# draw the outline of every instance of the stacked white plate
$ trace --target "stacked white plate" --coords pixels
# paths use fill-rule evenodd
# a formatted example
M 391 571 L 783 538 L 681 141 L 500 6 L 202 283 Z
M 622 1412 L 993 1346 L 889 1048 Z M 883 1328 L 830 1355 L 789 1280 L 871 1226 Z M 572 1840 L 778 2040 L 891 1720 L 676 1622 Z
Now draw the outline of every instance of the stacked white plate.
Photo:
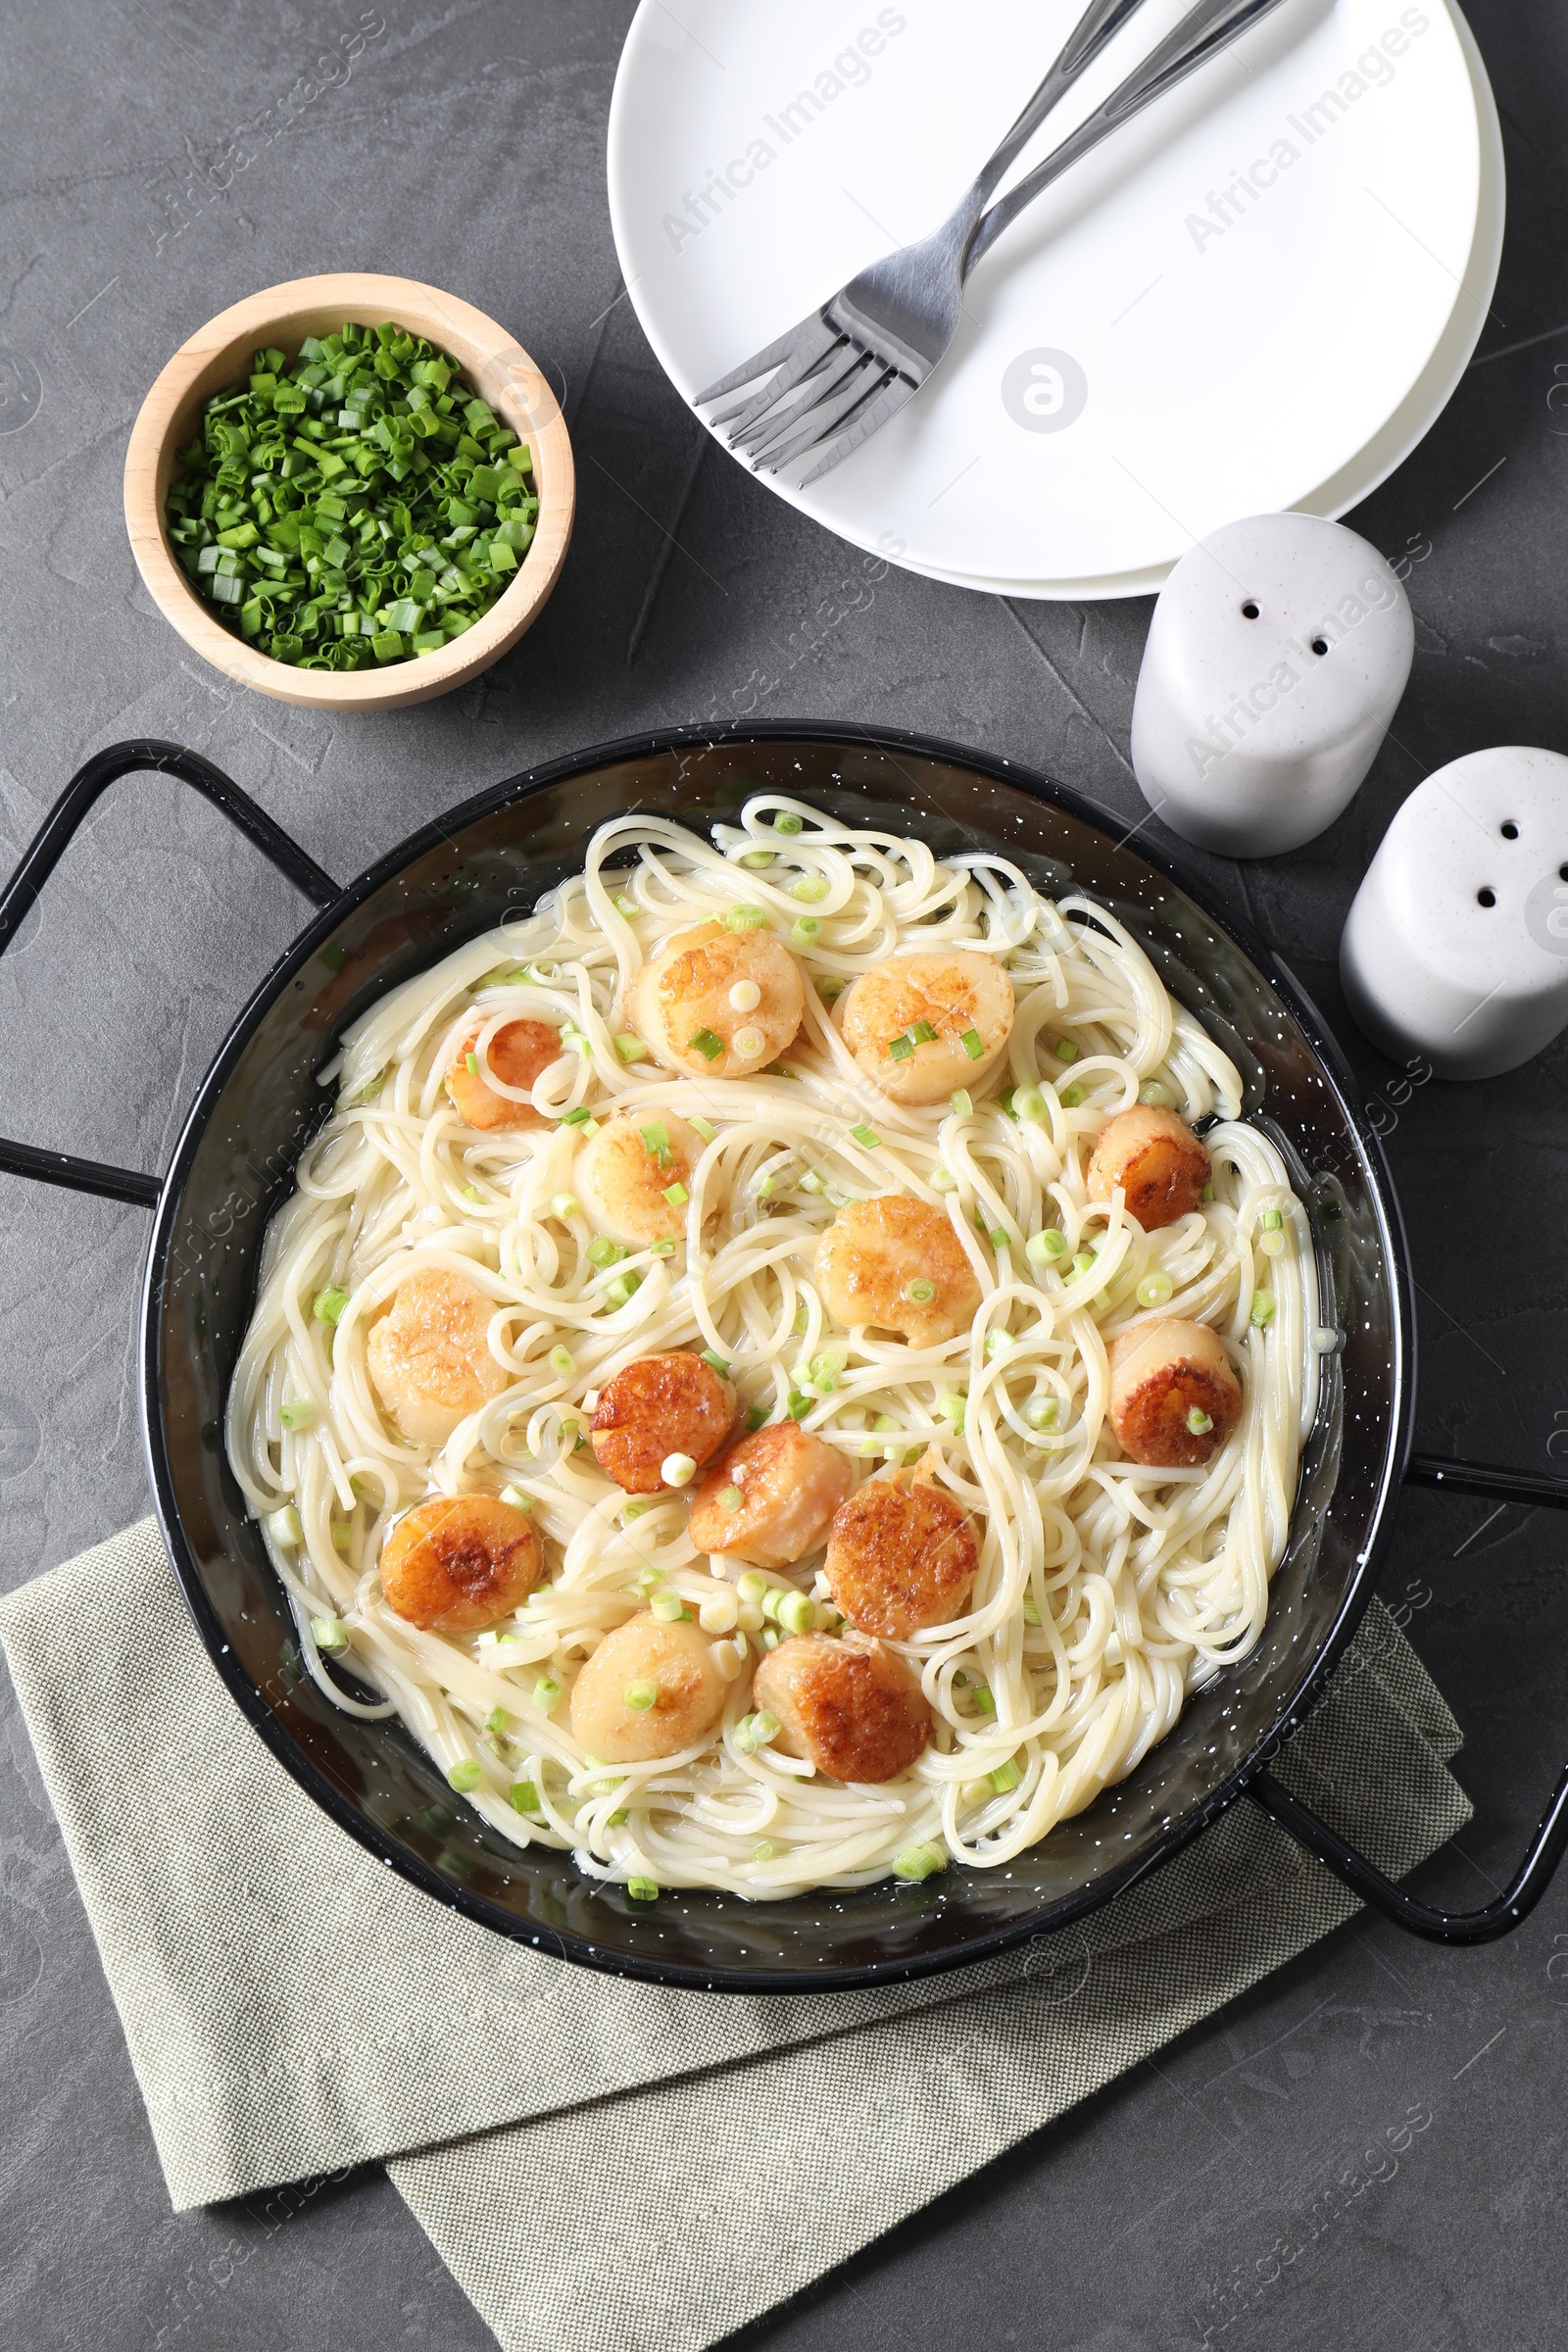
M 1286 0 L 1278 11 L 1062 177 L 998 243 L 969 279 L 960 333 L 933 378 L 890 425 L 809 491 L 795 487 L 800 466 L 761 480 L 847 540 L 931 577 L 1009 596 L 1080 599 L 1152 593 L 1193 542 L 1236 516 L 1294 508 L 1334 517 L 1365 499 L 1429 430 L 1453 391 L 1485 323 L 1500 259 L 1505 182 L 1495 105 L 1469 26 L 1446 0 Z M 656 354 L 686 398 L 804 317 L 868 262 L 935 226 L 1005 130 L 1081 13 L 1082 0 L 992 0 L 960 12 L 948 0 L 793 0 L 788 10 L 730 0 L 642 0 L 622 56 L 610 118 L 609 175 L 612 223 L 626 287 Z M 1148 0 L 1014 167 L 1014 178 L 1096 106 L 1184 12 L 1185 0 Z

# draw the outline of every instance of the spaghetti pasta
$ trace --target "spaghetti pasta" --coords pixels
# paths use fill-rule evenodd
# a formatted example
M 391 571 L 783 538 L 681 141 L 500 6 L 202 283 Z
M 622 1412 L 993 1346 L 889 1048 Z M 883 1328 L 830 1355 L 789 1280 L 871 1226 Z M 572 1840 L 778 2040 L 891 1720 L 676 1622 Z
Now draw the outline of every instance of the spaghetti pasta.
M 341 1706 L 400 1717 L 483 1816 L 515 1844 L 566 1848 L 590 1877 L 775 1896 L 941 1865 L 1002 1866 L 1128 1772 L 1172 1728 L 1189 1694 L 1259 1639 L 1317 1397 L 1317 1298 L 1310 1231 L 1277 1150 L 1242 1117 L 1241 1076 L 1109 911 L 1079 895 L 1050 902 L 1008 860 L 983 852 L 941 860 L 919 840 L 838 823 L 784 796 L 760 792 L 709 841 L 666 819 L 628 814 L 598 830 L 580 875 L 389 994 L 348 1031 L 324 1076 L 337 1101 L 265 1239 L 258 1298 L 227 1398 L 227 1455 L 294 1608 L 307 1668 Z M 957 1616 L 887 1643 L 919 1677 L 933 1731 L 915 1764 L 881 1784 L 839 1784 L 759 1732 L 752 1674 L 786 1626 L 834 1630 L 820 1556 L 766 1572 L 693 1546 L 683 1491 L 628 1495 L 598 1467 L 588 1431 L 598 1392 L 627 1363 L 675 1348 L 708 1354 L 757 1425 L 791 1417 L 863 1473 L 915 1461 L 973 1520 L 979 1562 Z M 804 981 L 804 1019 L 779 1062 L 738 1077 L 662 1066 L 634 1022 L 635 980 L 674 938 L 709 919 L 786 946 Z M 843 1038 L 833 1007 L 844 985 L 904 956 L 948 951 L 1003 967 L 1015 1003 L 1004 1055 L 939 1102 L 892 1099 Z M 476 1635 L 421 1631 L 388 1607 L 376 1565 L 392 1522 L 421 1499 L 479 1492 L 525 1509 L 544 1545 L 545 1579 L 505 1622 Z M 726 1691 L 718 1725 L 676 1754 L 607 1767 L 572 1740 L 568 1694 L 590 1655 L 651 1600 L 709 1639 Z M 845 1205 L 890 1194 L 943 1217 L 977 1306 L 930 1344 L 832 1319 L 818 1276 L 818 1244 Z M 1121 1455 L 1107 1417 L 1109 1345 L 1161 1313 L 1215 1329 L 1243 1387 L 1239 1425 L 1199 1468 L 1149 1468 Z M 367 1360 L 369 1335 L 411 1274 L 451 1276 L 474 1294 L 494 1374 L 441 1444 L 418 1444 L 385 1416 Z M 1143 1101 L 1203 1125 L 1211 1195 L 1156 1231 L 1088 1191 L 1088 1157 L 1109 1117 Z M 661 1238 L 609 1242 L 587 1215 L 573 1174 L 586 1141 L 626 1110 L 647 1134 L 689 1138 Z M 528 1087 L 508 1084 L 488 1055 L 498 1032 L 523 1018 L 559 1029 L 563 1050 Z M 544 1123 L 468 1125 L 443 1082 L 459 1049 L 463 1067 Z M 380 1698 L 355 1698 L 338 1681 L 344 1663 Z

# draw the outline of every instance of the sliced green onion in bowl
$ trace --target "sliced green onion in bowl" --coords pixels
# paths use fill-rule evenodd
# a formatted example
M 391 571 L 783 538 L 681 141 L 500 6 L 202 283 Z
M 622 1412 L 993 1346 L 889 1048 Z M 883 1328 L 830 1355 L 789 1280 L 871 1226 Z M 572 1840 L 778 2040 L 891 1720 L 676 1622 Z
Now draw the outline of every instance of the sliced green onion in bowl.
M 458 1793 L 468 1793 L 479 1786 L 482 1778 L 482 1768 L 476 1759 L 469 1758 L 459 1762 L 450 1768 L 447 1774 L 448 1785 Z
M 946 1869 L 950 1858 L 947 1848 L 933 1840 L 906 1847 L 894 1858 L 893 1873 L 898 1879 L 910 1883 L 918 1883 Z

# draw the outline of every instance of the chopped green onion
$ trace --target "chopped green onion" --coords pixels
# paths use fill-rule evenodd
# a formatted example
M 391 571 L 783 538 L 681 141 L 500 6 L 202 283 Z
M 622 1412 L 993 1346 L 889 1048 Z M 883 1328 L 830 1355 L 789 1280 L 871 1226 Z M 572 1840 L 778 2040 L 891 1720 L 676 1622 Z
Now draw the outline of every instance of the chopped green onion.
M 622 1245 L 604 1237 L 597 1237 L 588 1244 L 586 1254 L 589 1261 L 597 1267 L 604 1268 L 615 1265 L 628 1253 Z
M 1010 1237 L 1004 1228 L 998 1227 L 987 1229 L 987 1238 L 993 1250 L 998 1250 L 1010 1245 Z
M 1025 1245 L 1025 1253 L 1030 1262 L 1040 1267 L 1046 1267 L 1066 1254 L 1068 1247 L 1065 1237 L 1057 1229 L 1049 1228 L 1031 1235 Z
M 727 1378 L 730 1370 L 729 1362 L 711 1348 L 704 1348 L 701 1352 L 701 1360 L 707 1364 L 721 1378 Z
M 796 900 L 809 904 L 821 903 L 829 894 L 830 884 L 824 877 L 813 875 L 801 875 L 792 886 L 792 895 Z
M 759 1842 L 753 1849 L 752 1860 L 756 1863 L 764 1862 L 773 1858 L 776 1850 L 772 1842 L 764 1839 Z
M 284 1548 L 298 1547 L 303 1542 L 303 1530 L 297 1506 L 290 1504 L 281 1507 L 269 1515 L 264 1523 L 268 1533 L 275 1544 Z
M 635 901 L 623 893 L 615 893 L 612 898 L 612 904 L 616 911 L 626 918 L 634 918 L 638 911 Z
M 1195 1406 L 1190 1408 L 1186 1416 L 1186 1425 L 1190 1433 L 1196 1436 L 1207 1434 L 1213 1429 L 1213 1420 L 1201 1408 Z
M 1284 1221 L 1283 1214 L 1279 1209 L 1270 1209 L 1264 1213 L 1261 1221 L 1264 1231 L 1277 1231 L 1282 1229 Z
M 626 1883 L 627 1894 L 633 1901 L 652 1902 L 658 1899 L 660 1890 L 657 1882 L 644 1876 L 632 1876 Z
M 939 1193 L 948 1193 L 957 1189 L 958 1179 L 944 1167 L 934 1169 L 929 1179 L 931 1189 Z
M 921 1019 L 912 1024 L 907 1033 L 913 1046 L 935 1042 L 938 1034 L 928 1021 Z
M 1014 1759 L 1008 1759 L 988 1776 L 992 1789 L 999 1794 L 1007 1794 L 1021 1784 L 1023 1775 Z
M 484 1727 L 487 1732 L 498 1738 L 505 1735 L 510 1729 L 511 1719 L 506 1709 L 498 1706 L 492 1710 L 486 1718 Z
M 564 1346 L 558 1346 L 550 1350 L 549 1361 L 551 1369 L 562 1379 L 568 1378 L 575 1368 L 575 1360 L 570 1351 Z
M 911 1059 L 916 1049 L 907 1035 L 902 1035 L 892 1040 L 887 1049 L 889 1056 L 896 1061 Z
M 318 1650 L 335 1651 L 348 1647 L 348 1632 L 341 1618 L 335 1615 L 314 1616 L 311 1621 L 312 1635 Z
M 477 1054 L 469 1051 L 465 1057 L 466 1070 L 471 1075 L 479 1075 L 479 1063 Z
M 1033 1626 L 1039 1626 L 1042 1622 L 1040 1610 L 1032 1589 L 1026 1589 L 1021 1603 L 1021 1613 L 1025 1622 Z
M 328 1326 L 335 1326 L 340 1320 L 349 1299 L 349 1293 L 341 1287 L 328 1287 L 318 1293 L 313 1303 L 313 1311 L 316 1319 Z
M 1138 1099 L 1141 1103 L 1150 1106 L 1164 1106 L 1168 1103 L 1169 1096 L 1167 1088 L 1159 1082 L 1151 1080 L 1146 1082 L 1141 1086 Z
M 1025 1086 L 1015 1089 L 1013 1099 L 1013 1113 L 1019 1120 L 1033 1123 L 1041 1121 L 1046 1117 L 1046 1103 L 1044 1095 L 1040 1089 L 1032 1086 Z
M 484 979 L 475 984 L 475 993 L 483 993 L 530 984 L 531 975 L 525 967 L 514 967 L 487 975 Z
M 693 1129 L 706 1144 L 715 1141 L 716 1130 L 707 1118 L 695 1113 L 689 1122 Z
M 742 866 L 752 870 L 763 870 L 774 862 L 774 853 L 770 851 L 750 852 L 742 856 L 739 861 Z
M 851 1137 L 868 1151 L 879 1148 L 881 1140 L 878 1134 L 864 1122 L 855 1124 L 850 1130 Z
M 673 1239 L 662 1239 L 649 1245 L 650 1254 L 657 1256 L 667 1256 L 673 1254 L 678 1245 Z
M 797 1636 L 803 1635 L 811 1630 L 816 1622 L 815 1606 L 805 1593 L 795 1592 L 786 1595 L 778 1607 L 777 1621 L 786 1633 Z
M 553 1215 L 561 1221 L 568 1221 L 580 1213 L 580 1204 L 575 1196 L 564 1192 L 552 1195 L 551 1207 Z
M 696 1473 L 697 1465 L 694 1457 L 682 1451 L 672 1451 L 662 1459 L 661 1475 L 664 1484 L 672 1488 L 682 1488 L 689 1484 Z
M 512 1806 L 521 1814 L 536 1814 L 542 1810 L 536 1785 L 531 1780 L 512 1784 L 509 1793 Z
M 906 1287 L 906 1295 L 910 1302 L 921 1305 L 930 1303 L 935 1298 L 935 1284 L 931 1279 L 924 1277 L 915 1277 Z
M 628 1064 L 639 1062 L 648 1056 L 649 1050 L 642 1040 L 633 1034 L 616 1034 L 613 1041 L 616 1054 L 621 1061 Z
M 608 1304 L 616 1309 L 626 1304 L 640 1286 L 641 1274 L 628 1270 L 615 1276 L 607 1287 L 605 1296 Z
M 718 1492 L 716 1498 L 719 1505 L 726 1513 L 733 1515 L 739 1512 L 743 1505 L 744 1497 L 741 1490 L 733 1486 L 727 1486 Z
M 754 1432 L 765 1425 L 769 1417 L 768 1408 L 760 1404 L 752 1404 L 747 1407 L 747 1426 L 749 1432 Z
M 964 1118 L 973 1116 L 973 1104 L 971 1097 L 966 1089 L 954 1090 L 950 1098 L 951 1106 L 956 1115 Z
M 1204 1186 L 1200 1198 L 1204 1202 L 1211 1201 L 1215 1197 L 1212 1182 L 1207 1182 Z
M 1136 1296 L 1139 1304 L 1150 1309 L 1166 1303 L 1173 1295 L 1174 1285 L 1170 1276 L 1162 1270 L 1156 1269 L 1147 1273 L 1137 1285 Z
M 947 1395 L 938 1399 L 936 1408 L 939 1414 L 950 1422 L 957 1434 L 961 1434 L 964 1428 L 966 1401 L 961 1395 Z
M 1250 1313 L 1250 1321 L 1252 1326 L 1260 1329 L 1266 1327 L 1273 1317 L 1276 1307 L 1275 1294 L 1267 1290 L 1259 1289 L 1253 1293 Z
M 1054 1049 L 1056 1058 L 1069 1064 L 1078 1058 L 1080 1052 L 1079 1044 L 1070 1037 L 1062 1037 L 1057 1040 Z
M 757 1605 L 762 1604 L 769 1590 L 765 1578 L 754 1571 L 748 1571 L 742 1575 L 738 1582 L 737 1590 L 742 1599 Z
M 739 932 L 765 927 L 768 922 L 767 910 L 753 905 L 741 905 L 729 909 L 724 918 L 726 927 L 733 932 Z
M 892 1868 L 895 1876 L 908 1883 L 918 1883 L 946 1869 L 950 1858 L 946 1847 L 934 1840 L 906 1847 L 896 1855 Z
M 789 811 L 779 811 L 773 818 L 773 829 L 775 833 L 787 835 L 798 835 L 803 829 L 804 821 L 800 815 Z
M 961 1033 L 959 1042 L 969 1058 L 977 1060 L 983 1057 L 984 1048 L 980 1035 L 976 1030 L 971 1029 Z
M 466 1793 L 477 1788 L 482 1778 L 482 1768 L 476 1759 L 469 1758 L 459 1762 L 449 1769 L 447 1776 L 448 1785 L 458 1793 Z
M 791 1390 L 788 1395 L 786 1409 L 789 1417 L 796 1421 L 801 1421 L 809 1413 L 815 1400 L 810 1396 L 796 1390 Z
M 1258 1238 L 1258 1248 L 1261 1254 L 1273 1258 L 1283 1254 L 1286 1247 L 1286 1235 L 1280 1231 L 1263 1231 Z
M 657 1703 L 659 1696 L 659 1685 L 655 1680 L 641 1680 L 627 1687 L 623 1694 L 624 1705 L 631 1711 L 639 1713 L 647 1712 Z
M 700 1028 L 688 1041 L 689 1049 L 698 1051 L 710 1062 L 724 1052 L 723 1042 L 708 1028 Z
M 659 1622 L 671 1623 L 689 1621 L 691 1614 L 676 1592 L 661 1591 L 652 1593 L 649 1604 L 651 1612 Z
M 591 1114 L 586 1106 L 580 1106 L 562 1114 L 561 1125 L 570 1127 L 580 1126 L 591 1121 Z
M 280 1408 L 279 1419 L 283 1428 L 290 1431 L 304 1431 L 313 1426 L 317 1417 L 317 1408 L 315 1402 L 308 1398 L 287 1400 Z
M 1095 1268 L 1097 1261 L 1095 1254 L 1089 1251 L 1075 1252 L 1072 1263 L 1072 1278 L 1079 1278 Z
M 820 921 L 816 917 L 803 916 L 796 919 L 791 928 L 791 935 L 797 944 L 804 946 L 809 946 L 818 938 L 821 928 Z
M 672 1151 L 667 1127 L 663 1121 L 655 1121 L 640 1127 L 640 1135 L 646 1153 L 666 1165 Z
M 1064 1107 L 1075 1108 L 1083 1102 L 1083 1091 L 1077 1084 L 1059 1091 L 1058 1100 Z
M 873 1427 L 880 1434 L 888 1434 L 898 1431 L 901 1425 L 896 1419 L 885 1414 L 879 1414 L 875 1419 Z
M 531 1511 L 534 1506 L 534 1498 L 515 1485 L 510 1484 L 502 1489 L 500 1499 L 511 1507 L 525 1513 Z
M 535 1683 L 532 1693 L 532 1703 L 547 1715 L 553 1710 L 560 1697 L 561 1691 L 559 1683 L 550 1677 L 540 1677 Z
M 831 1005 L 845 990 L 849 984 L 843 976 L 832 974 L 818 975 L 816 983 L 817 991 L 824 1004 Z
M 685 1186 L 677 1182 L 665 1188 L 662 1197 L 671 1207 L 682 1208 L 689 1202 L 690 1195 Z
M 971 1694 L 972 1702 L 976 1712 L 983 1716 L 992 1717 L 996 1712 L 996 1704 L 994 1695 L 988 1684 L 981 1682 L 974 1686 Z
M 1015 1344 L 1014 1336 L 1005 1331 L 994 1329 L 987 1334 L 984 1346 L 984 1354 L 987 1359 L 1011 1350 Z
M 761 1032 L 754 1028 L 744 1027 L 734 1032 L 731 1041 L 731 1049 L 745 1059 L 753 1059 L 765 1050 L 765 1040 Z

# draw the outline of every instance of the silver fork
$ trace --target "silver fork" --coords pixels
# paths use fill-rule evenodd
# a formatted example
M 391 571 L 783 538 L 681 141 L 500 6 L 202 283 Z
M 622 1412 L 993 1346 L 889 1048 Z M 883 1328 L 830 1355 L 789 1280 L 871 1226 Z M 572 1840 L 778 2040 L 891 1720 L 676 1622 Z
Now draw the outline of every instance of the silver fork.
M 1091 0 L 1054 65 L 955 211 L 934 234 L 873 263 L 787 333 L 695 396 L 702 409 L 774 370 L 766 385 L 710 419 L 715 427 L 731 422 L 730 446 L 772 472 L 814 450 L 822 453 L 801 487 L 826 474 L 878 430 L 914 396 L 951 345 L 960 320 L 962 286 L 983 254 L 1035 198 L 1099 143 L 1277 7 L 1281 0 L 1199 0 L 1165 38 L 1091 116 L 988 212 L 988 198 L 1035 130 L 1139 7 L 1143 0 Z

